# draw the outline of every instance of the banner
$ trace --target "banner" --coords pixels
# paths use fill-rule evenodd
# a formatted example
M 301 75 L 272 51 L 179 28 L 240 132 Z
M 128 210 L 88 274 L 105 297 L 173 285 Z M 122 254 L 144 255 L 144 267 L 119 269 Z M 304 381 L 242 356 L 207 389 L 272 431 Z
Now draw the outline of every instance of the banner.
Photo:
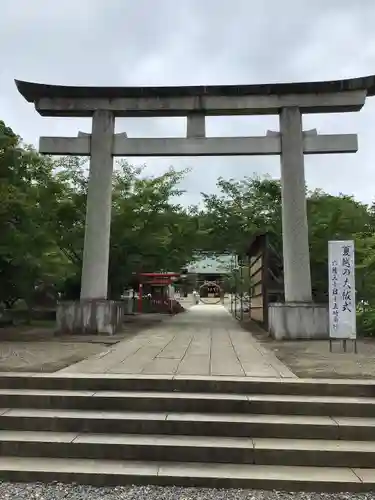
M 356 311 L 355 288 L 355 260 L 354 241 L 349 240 L 347 241 L 329 241 L 328 248 L 329 272 L 329 323 L 330 337 L 337 339 L 356 339 Z

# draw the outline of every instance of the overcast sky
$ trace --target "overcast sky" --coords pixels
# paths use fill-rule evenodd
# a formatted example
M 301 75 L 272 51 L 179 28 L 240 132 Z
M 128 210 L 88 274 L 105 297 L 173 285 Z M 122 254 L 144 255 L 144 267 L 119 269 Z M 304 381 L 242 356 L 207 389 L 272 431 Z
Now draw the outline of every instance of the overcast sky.
M 1 0 L 0 31 L 1 62 L 0 67 L 0 117 L 28 142 L 36 144 L 40 135 L 58 135 L 75 136 L 79 130 L 90 132 L 90 120 L 41 117 L 17 92 L 13 79 L 65 85 L 112 85 L 116 86 L 246 84 L 334 79 L 362 76 L 375 73 L 375 0 L 176 0 Z M 332 193 L 345 192 L 369 203 L 375 198 L 375 97 L 368 99 L 362 112 L 337 115 L 311 115 L 304 118 L 304 128 L 315 128 L 324 133 L 359 133 L 359 149 L 356 155 L 315 156 L 306 158 L 306 178 L 310 188 L 321 188 Z M 147 162 L 149 173 L 160 173 L 170 165 L 193 168 L 184 183 L 191 202 L 198 201 L 200 191 L 214 192 L 218 176 L 241 178 L 246 175 L 269 173 L 274 177 L 280 177 L 278 157 L 216 158 L 159 159 L 137 159 L 136 163 Z M 217 117 L 207 119 L 207 134 L 211 136 L 262 135 L 269 129 L 278 129 L 277 117 Z M 118 119 L 116 129 L 134 137 L 184 136 L 185 126 L 184 118 L 167 119 Z

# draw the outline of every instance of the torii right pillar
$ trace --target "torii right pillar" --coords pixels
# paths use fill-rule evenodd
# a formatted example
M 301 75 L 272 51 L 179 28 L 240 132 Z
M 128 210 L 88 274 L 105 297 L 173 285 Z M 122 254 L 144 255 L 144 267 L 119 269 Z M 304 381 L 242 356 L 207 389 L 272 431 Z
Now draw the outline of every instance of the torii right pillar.
M 296 106 L 282 108 L 280 112 L 281 170 L 282 220 L 283 261 L 284 273 L 284 288 L 285 302 L 270 304 L 269 315 L 269 330 L 273 337 L 278 339 L 293 338 L 313 338 L 326 337 L 328 330 L 328 310 L 326 304 L 313 303 L 312 294 L 309 244 L 304 163 L 302 119 L 301 110 Z

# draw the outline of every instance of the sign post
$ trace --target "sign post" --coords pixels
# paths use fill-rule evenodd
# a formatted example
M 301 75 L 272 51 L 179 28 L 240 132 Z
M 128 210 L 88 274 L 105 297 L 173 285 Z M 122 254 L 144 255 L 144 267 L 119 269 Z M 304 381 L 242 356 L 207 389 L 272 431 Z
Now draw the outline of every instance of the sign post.
M 354 241 L 350 240 L 342 241 L 329 241 L 328 248 L 329 272 L 329 322 L 330 352 L 332 352 L 332 340 L 342 341 L 344 352 L 346 352 L 348 339 L 353 341 L 355 353 L 357 353 L 356 312 L 355 281 L 355 258 Z

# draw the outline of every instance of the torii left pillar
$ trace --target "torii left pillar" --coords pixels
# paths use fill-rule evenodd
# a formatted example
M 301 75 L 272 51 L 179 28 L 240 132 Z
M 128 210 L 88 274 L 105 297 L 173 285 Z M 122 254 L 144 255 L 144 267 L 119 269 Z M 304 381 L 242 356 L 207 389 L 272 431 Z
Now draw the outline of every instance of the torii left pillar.
M 92 124 L 90 169 L 89 176 L 86 209 L 86 220 L 81 284 L 81 300 L 106 300 L 108 288 L 108 272 L 111 216 L 113 159 L 112 153 L 115 124 L 115 118 L 112 112 L 100 109 L 94 112 Z
M 123 315 L 123 305 L 119 302 L 108 300 L 108 275 L 112 196 L 113 150 L 113 144 L 115 125 L 115 116 L 111 111 L 99 109 L 94 112 L 92 122 L 92 132 L 90 142 L 90 164 L 86 208 L 86 217 L 81 286 L 80 301 L 59 303 L 57 314 L 58 330 L 80 333 L 99 333 L 114 334 L 120 325 Z

